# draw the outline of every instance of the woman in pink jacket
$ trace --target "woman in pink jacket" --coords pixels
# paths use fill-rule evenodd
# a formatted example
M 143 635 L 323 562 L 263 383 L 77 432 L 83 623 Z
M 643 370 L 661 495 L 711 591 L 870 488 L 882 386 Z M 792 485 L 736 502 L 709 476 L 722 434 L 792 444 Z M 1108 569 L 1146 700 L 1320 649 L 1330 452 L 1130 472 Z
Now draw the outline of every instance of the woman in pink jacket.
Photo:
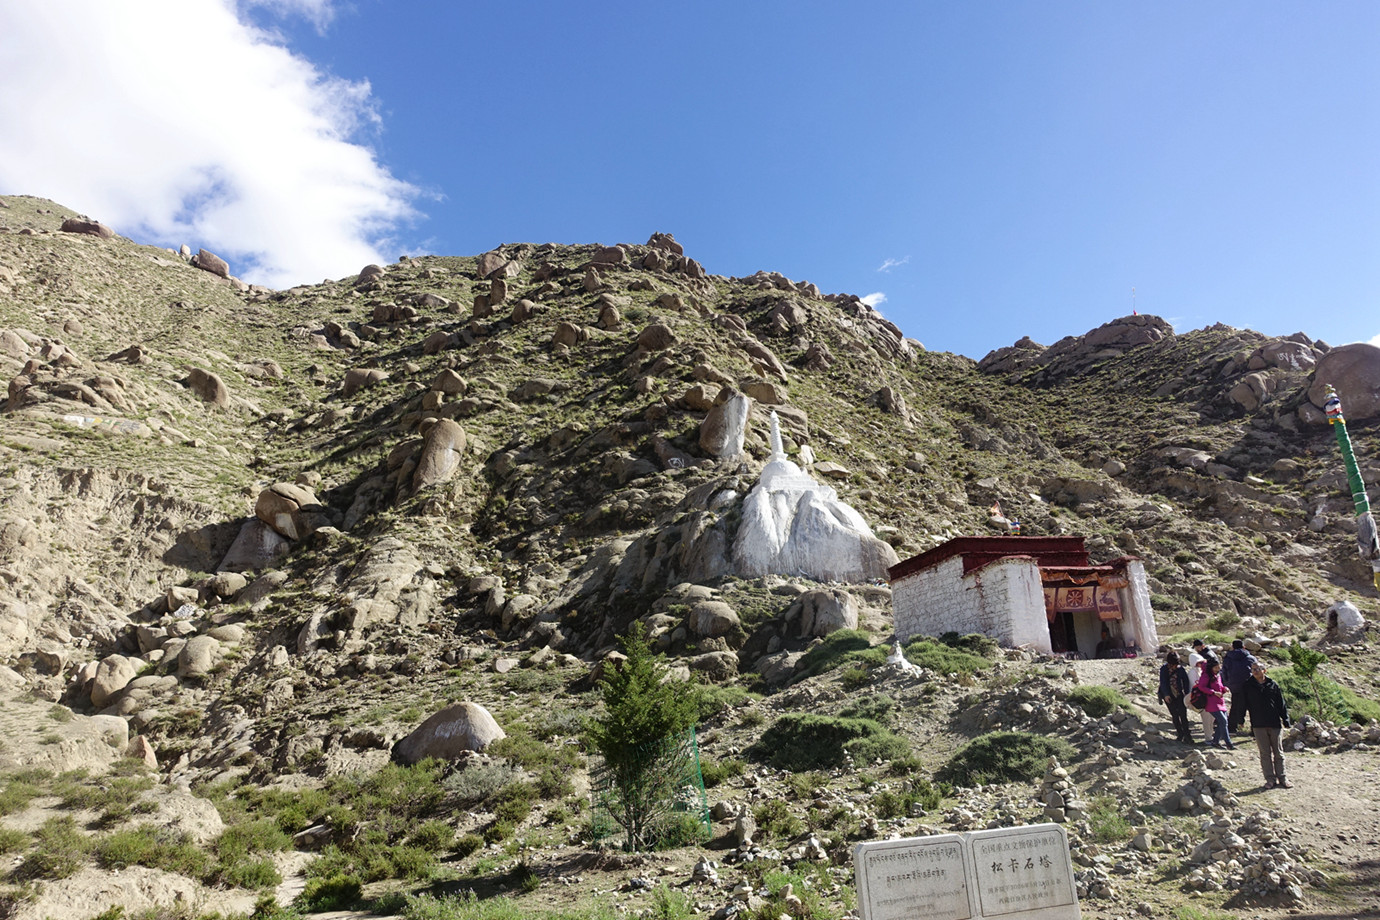
M 1208 657 L 1204 661 L 1200 678 L 1196 686 L 1205 693 L 1207 700 L 1204 710 L 1211 715 L 1214 725 L 1213 736 L 1210 743 L 1214 746 L 1219 746 L 1229 750 L 1235 749 L 1228 731 L 1226 712 L 1229 705 L 1225 702 L 1226 688 L 1220 677 L 1220 661 L 1215 657 Z

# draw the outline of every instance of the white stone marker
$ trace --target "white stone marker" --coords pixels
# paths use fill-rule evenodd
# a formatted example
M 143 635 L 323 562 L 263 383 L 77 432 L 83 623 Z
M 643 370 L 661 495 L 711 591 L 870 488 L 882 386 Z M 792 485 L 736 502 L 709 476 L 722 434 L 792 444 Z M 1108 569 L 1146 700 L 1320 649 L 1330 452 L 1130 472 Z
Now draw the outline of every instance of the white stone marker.
M 963 835 L 949 834 L 926 837 L 868 842 L 858 845 L 854 854 L 858 903 L 864 920 L 967 920 L 976 916 L 969 880 L 967 849 Z
M 997 917 L 1018 920 L 1079 920 L 1080 914 L 1065 830 L 1055 823 L 953 834 L 870 842 L 857 846 L 854 856 L 859 909 L 863 920 L 984 920 Z
M 1024 920 L 1077 920 L 1080 916 L 1066 834 L 1061 825 L 1050 824 L 978 831 L 966 834 L 974 873 L 974 888 L 983 918 L 1014 916 Z

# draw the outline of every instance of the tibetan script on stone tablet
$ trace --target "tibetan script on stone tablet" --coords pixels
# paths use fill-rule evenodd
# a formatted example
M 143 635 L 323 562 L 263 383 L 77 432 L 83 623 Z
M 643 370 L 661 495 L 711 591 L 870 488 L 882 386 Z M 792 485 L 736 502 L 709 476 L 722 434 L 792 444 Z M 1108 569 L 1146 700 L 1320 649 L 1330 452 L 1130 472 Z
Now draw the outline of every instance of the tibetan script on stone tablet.
M 958 834 L 871 842 L 858 845 L 854 855 L 859 905 L 863 920 L 970 920 L 975 914 L 969 887 L 964 838 Z
M 1023 920 L 1077 920 L 1080 916 L 1066 836 L 1062 828 L 1053 824 L 976 831 L 965 835 L 973 867 L 977 900 L 982 918 L 1017 917 Z

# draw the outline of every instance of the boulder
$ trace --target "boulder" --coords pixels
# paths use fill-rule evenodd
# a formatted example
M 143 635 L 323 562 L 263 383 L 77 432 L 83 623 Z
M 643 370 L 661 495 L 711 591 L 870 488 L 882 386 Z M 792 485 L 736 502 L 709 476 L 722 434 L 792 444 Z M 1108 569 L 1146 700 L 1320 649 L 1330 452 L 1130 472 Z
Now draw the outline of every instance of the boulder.
M 200 249 L 190 262 L 193 266 L 205 271 L 223 278 L 228 278 L 230 273 L 228 264 L 218 256 L 204 249 Z
M 415 730 L 396 744 L 392 752 L 392 759 L 396 762 L 411 765 L 427 758 L 454 760 L 468 752 L 480 752 L 507 736 L 487 710 L 477 703 L 461 702 L 450 706 L 431 716 Z
M 1320 410 L 1327 400 L 1326 389 L 1329 384 L 1335 387 L 1341 400 L 1344 413 L 1348 420 L 1362 420 L 1380 416 L 1380 348 L 1364 342 L 1334 347 L 1318 360 L 1311 385 L 1308 390 L 1308 400 Z
M 648 352 L 664 350 L 676 344 L 678 340 L 673 331 L 666 325 L 662 323 L 655 323 L 645 328 L 637 337 L 637 346 L 639 350 Z
M 704 638 L 715 638 L 729 635 L 741 627 L 741 619 L 730 605 L 721 601 L 709 600 L 701 600 L 692 609 L 687 617 L 687 626 L 693 635 Z
M 177 658 L 177 677 L 182 678 L 201 678 L 207 676 L 219 660 L 221 653 L 221 642 L 210 635 L 197 635 L 189 638 Z
M 451 419 L 440 419 L 426 433 L 417 467 L 413 475 L 413 490 L 418 491 L 432 485 L 450 480 L 455 474 L 466 446 L 466 435 L 464 429 Z
M 571 347 L 587 340 L 589 334 L 581 327 L 566 321 L 563 321 L 557 324 L 552 336 L 552 345 Z
M 497 252 L 487 252 L 478 257 L 476 273 L 480 279 L 487 279 L 499 272 L 507 265 L 508 261 L 503 255 Z
M 620 246 L 613 246 L 599 249 L 593 255 L 591 261 L 597 264 L 619 264 L 626 261 L 626 251 Z
M 738 657 L 736 653 L 729 651 L 716 651 L 703 654 L 690 659 L 689 664 L 690 669 L 703 674 L 710 680 L 718 681 L 731 679 L 738 674 Z
M 255 516 L 288 540 L 297 540 L 303 538 L 325 523 L 321 516 L 322 508 L 311 489 L 291 483 L 277 483 L 261 492 L 255 504 Z
M 699 444 L 704 451 L 716 459 L 730 459 L 740 456 L 743 451 L 747 423 L 752 403 L 751 398 L 730 387 L 724 387 L 717 395 L 714 406 L 710 409 L 700 426 Z
M 388 378 L 387 373 L 380 369 L 374 368 L 369 369 L 359 368 L 354 368 L 347 371 L 344 377 L 341 393 L 343 397 L 348 397 L 362 389 L 376 384 Z
M 785 388 L 780 385 L 764 380 L 754 380 L 744 385 L 743 390 L 746 395 L 763 405 L 776 406 L 783 405 L 787 400 Z
M 60 227 L 61 232 L 90 235 L 103 239 L 113 238 L 115 235 L 113 230 L 97 221 L 81 218 L 69 218 L 64 220 Z
M 104 708 L 113 696 L 125 688 L 136 676 L 143 662 L 137 659 L 127 658 L 121 655 L 111 655 L 100 661 L 91 685 L 91 698 L 93 706 L 98 709 Z
M 859 620 L 858 604 L 849 592 L 835 588 L 810 590 L 798 600 L 800 620 L 800 638 L 823 637 L 841 629 L 857 629 Z
M 720 389 L 714 385 L 697 384 L 686 391 L 680 401 L 684 407 L 693 411 L 707 411 L 711 409 Z
M 288 541 L 268 524 L 256 517 L 245 519 L 235 540 L 217 567 L 217 571 L 236 572 L 266 568 L 290 548 Z
M 188 375 L 183 382 L 189 388 L 202 400 L 218 408 L 226 408 L 229 404 L 229 390 L 219 376 L 214 373 L 200 368 L 194 367 L 189 370 Z

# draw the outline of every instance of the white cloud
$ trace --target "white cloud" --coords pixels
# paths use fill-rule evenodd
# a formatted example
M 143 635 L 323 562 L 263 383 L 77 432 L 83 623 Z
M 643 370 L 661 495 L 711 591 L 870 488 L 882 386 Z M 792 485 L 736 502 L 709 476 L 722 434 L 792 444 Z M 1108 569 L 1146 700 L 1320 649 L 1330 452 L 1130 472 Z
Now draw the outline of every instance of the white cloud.
M 862 302 L 874 308 L 887 301 L 886 293 L 880 292 L 874 292 L 860 298 Z
M 893 268 L 910 263 L 911 256 L 907 256 L 898 260 L 889 258 L 885 259 L 881 266 L 876 269 L 877 272 L 889 273 Z
M 61 3 L 0 3 L 0 192 L 43 196 L 102 220 L 120 233 L 143 242 L 206 248 L 225 257 L 238 277 L 276 287 L 343 276 L 387 257 L 383 248 L 402 223 L 417 216 L 410 204 L 418 190 L 394 177 L 354 135 L 380 124 L 368 84 L 330 77 L 242 18 L 233 0 L 181 0 L 174 9 L 151 0 L 71 0 Z M 329 0 L 264 0 L 275 12 L 294 11 L 321 23 L 330 17 Z
M 1369 344 L 1380 348 L 1380 335 L 1377 335 L 1366 341 Z

